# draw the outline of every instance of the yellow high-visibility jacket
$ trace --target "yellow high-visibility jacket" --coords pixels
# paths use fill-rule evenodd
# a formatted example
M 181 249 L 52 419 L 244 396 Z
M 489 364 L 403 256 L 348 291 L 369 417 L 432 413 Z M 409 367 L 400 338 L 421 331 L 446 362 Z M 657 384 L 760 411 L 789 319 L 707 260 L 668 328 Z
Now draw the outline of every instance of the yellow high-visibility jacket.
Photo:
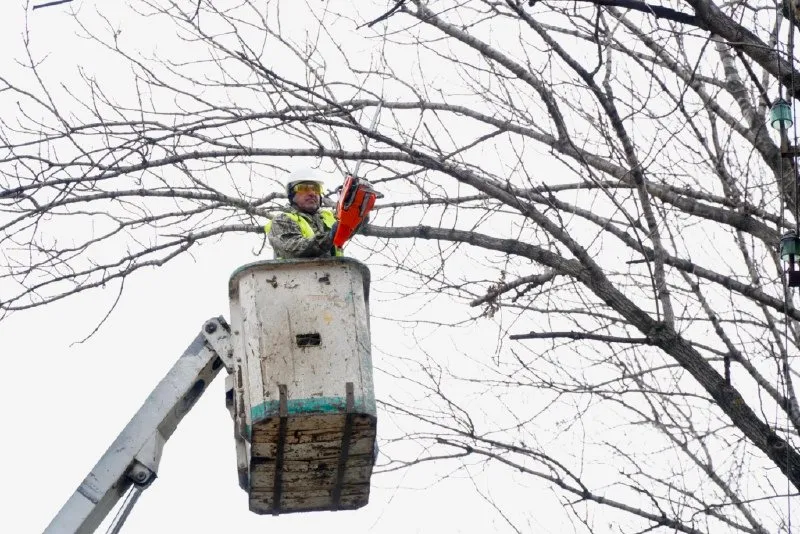
M 339 248 L 333 248 L 330 231 L 337 219 L 330 210 L 322 209 L 314 214 L 309 214 L 293 209 L 288 212 L 282 213 L 266 224 L 264 229 L 274 250 L 276 259 L 305 258 L 333 256 L 343 256 L 343 251 Z

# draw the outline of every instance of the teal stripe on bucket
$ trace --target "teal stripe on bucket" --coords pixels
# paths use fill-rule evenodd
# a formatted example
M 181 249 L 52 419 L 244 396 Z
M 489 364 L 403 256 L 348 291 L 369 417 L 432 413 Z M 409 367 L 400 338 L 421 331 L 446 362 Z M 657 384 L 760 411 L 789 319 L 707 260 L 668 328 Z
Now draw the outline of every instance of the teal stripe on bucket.
M 314 397 L 316 398 L 294 399 L 287 400 L 287 410 L 289 415 L 306 414 L 326 414 L 343 413 L 346 409 L 346 399 L 342 397 Z M 257 422 L 265 418 L 279 415 L 279 400 L 273 400 L 251 407 L 251 421 Z M 356 400 L 354 409 L 357 413 L 363 411 L 363 401 Z

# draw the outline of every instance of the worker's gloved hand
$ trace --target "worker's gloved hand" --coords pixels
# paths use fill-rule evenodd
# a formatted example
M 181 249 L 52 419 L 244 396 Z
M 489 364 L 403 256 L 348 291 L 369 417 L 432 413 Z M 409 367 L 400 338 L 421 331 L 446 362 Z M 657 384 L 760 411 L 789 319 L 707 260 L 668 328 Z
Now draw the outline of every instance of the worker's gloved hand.
M 338 226 L 338 221 L 333 224 L 328 235 L 328 240 L 330 244 L 330 256 L 336 256 L 336 248 L 333 243 L 333 240 L 337 230 Z

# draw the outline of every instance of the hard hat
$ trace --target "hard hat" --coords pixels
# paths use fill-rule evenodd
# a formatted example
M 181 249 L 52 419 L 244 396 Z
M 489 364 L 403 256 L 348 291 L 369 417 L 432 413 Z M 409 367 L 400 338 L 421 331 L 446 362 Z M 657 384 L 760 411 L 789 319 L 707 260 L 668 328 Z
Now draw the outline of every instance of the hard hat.
M 312 168 L 304 167 L 294 171 L 288 176 L 285 187 L 287 197 L 291 203 L 294 196 L 293 187 L 299 183 L 307 182 L 318 183 L 324 191 L 325 187 L 324 175 L 318 171 Z

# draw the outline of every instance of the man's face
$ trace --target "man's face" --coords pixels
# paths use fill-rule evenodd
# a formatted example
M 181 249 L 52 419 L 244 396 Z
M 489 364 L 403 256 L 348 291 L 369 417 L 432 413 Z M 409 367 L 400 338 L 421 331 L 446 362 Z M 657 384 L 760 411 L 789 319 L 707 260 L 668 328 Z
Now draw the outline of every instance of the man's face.
M 300 211 L 311 214 L 315 213 L 319 209 L 321 200 L 321 193 L 319 185 L 312 182 L 301 182 L 295 186 L 295 192 L 293 201 Z

